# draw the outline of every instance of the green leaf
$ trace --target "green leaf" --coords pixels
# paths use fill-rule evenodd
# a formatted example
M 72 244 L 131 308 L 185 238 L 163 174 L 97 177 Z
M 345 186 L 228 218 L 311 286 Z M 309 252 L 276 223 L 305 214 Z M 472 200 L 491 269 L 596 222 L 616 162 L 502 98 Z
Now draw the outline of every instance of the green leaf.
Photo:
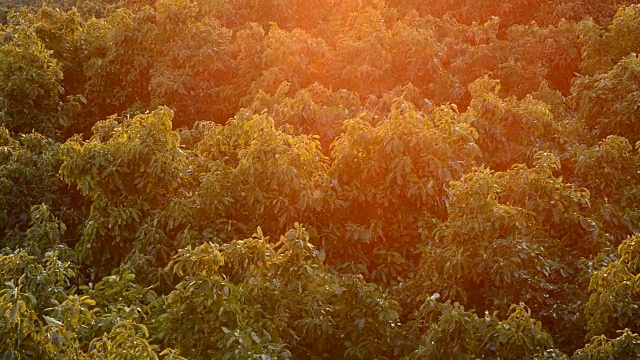
M 63 326 L 63 323 L 53 318 L 43 315 L 43 317 L 47 323 L 48 324 L 51 326 L 56 326 L 54 327 Z

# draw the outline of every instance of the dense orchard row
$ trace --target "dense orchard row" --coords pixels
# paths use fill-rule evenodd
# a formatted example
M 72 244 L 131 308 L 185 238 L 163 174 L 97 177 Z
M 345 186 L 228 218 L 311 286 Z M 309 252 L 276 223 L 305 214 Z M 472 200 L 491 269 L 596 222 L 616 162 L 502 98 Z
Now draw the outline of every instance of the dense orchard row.
M 122 0 L 62 0 L 27 6 L 5 2 L 0 8 L 0 359 L 630 359 L 640 357 L 640 53 L 640 5 L 635 1 L 561 0 L 387 0 Z

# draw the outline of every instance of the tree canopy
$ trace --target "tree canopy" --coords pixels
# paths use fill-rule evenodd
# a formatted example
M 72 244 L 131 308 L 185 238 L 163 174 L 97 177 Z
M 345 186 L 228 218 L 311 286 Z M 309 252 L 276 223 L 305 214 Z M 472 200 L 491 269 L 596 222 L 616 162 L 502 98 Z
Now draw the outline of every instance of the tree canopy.
M 429 0 L 277 0 L 49 0 L 0 2 L 0 359 L 631 359 L 640 357 L 640 2 L 584 0 Z

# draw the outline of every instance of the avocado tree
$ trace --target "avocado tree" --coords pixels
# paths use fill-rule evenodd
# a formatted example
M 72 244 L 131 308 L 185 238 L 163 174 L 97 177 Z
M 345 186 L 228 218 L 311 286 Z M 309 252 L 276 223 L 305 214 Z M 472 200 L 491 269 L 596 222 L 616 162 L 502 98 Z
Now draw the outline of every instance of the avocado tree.
M 414 286 L 422 287 L 426 293 L 438 292 L 447 300 L 458 301 L 478 311 L 498 310 L 506 313 L 510 305 L 523 301 L 529 305 L 537 318 L 554 330 L 554 334 L 563 347 L 576 348 L 574 333 L 580 334 L 583 323 L 580 304 L 586 301 L 585 292 L 590 274 L 579 259 L 589 260 L 608 245 L 599 224 L 589 217 L 589 193 L 570 184 L 566 184 L 552 174 L 558 167 L 558 159 L 547 153 L 539 153 L 536 157 L 536 167 L 530 168 L 520 164 L 504 172 L 493 172 L 485 168 L 478 169 L 451 183 L 448 193 L 448 217 L 432 234 L 424 233 L 427 242 L 422 246 L 422 265 Z
M 172 110 L 162 106 L 150 113 L 122 119 L 113 118 L 99 122 L 93 128 L 94 135 L 86 142 L 74 137 L 62 146 L 64 161 L 59 171 L 65 181 L 76 186 L 80 192 L 91 200 L 90 211 L 77 247 L 82 260 L 90 264 L 100 277 L 119 265 L 134 248 L 142 244 L 153 247 L 165 245 L 169 240 L 157 226 L 156 216 L 173 201 L 175 196 L 183 192 L 188 179 L 186 174 L 187 164 L 186 154 L 179 148 L 179 135 L 171 129 Z
M 250 238 L 221 245 L 206 243 L 194 248 L 188 247 L 179 251 L 167 267 L 182 279 L 175 289 L 158 303 L 158 316 L 154 328 L 166 343 L 178 349 L 190 358 L 251 358 L 255 357 L 284 359 L 314 356 L 349 358 L 363 358 L 393 353 L 399 310 L 394 302 L 387 299 L 375 285 L 365 283 L 360 276 L 344 276 L 332 273 L 324 263 L 325 253 L 312 245 L 305 229 L 297 224 L 276 242 L 265 237 L 260 229 Z
M 8 25 L 0 25 L 0 83 L 0 124 L 13 133 L 28 133 L 35 131 L 50 137 L 59 136 L 61 131 L 73 120 L 73 116 L 79 111 L 84 100 L 83 95 L 65 94 L 63 83 L 63 72 L 52 50 L 48 49 L 44 41 L 37 35 L 42 30 L 28 21 L 29 15 L 23 14 L 27 21 L 23 23 L 19 13 L 11 13 L 11 20 Z
M 473 128 L 460 119 L 454 108 L 444 106 L 423 114 L 411 103 L 398 99 L 386 119 L 375 125 L 366 120 L 366 115 L 345 122 L 345 132 L 334 142 L 331 155 L 332 161 L 330 172 L 330 191 L 334 194 L 336 207 L 344 215 L 338 218 L 337 231 L 328 245 L 333 261 L 359 266 L 364 265 L 364 274 L 373 271 L 380 266 L 375 279 L 386 281 L 401 275 L 393 267 L 385 267 L 393 262 L 405 262 L 415 257 L 415 245 L 420 242 L 419 225 L 424 218 L 442 219 L 446 217 L 446 194 L 449 181 L 459 178 L 473 167 L 479 154 L 475 141 L 477 134 Z

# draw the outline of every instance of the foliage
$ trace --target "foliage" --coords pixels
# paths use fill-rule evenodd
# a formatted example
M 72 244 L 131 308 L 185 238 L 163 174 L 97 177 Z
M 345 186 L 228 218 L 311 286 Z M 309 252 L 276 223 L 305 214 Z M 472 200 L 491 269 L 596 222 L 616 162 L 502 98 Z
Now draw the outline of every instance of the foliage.
M 609 339 L 604 336 L 598 337 L 594 337 L 589 344 L 575 353 L 573 359 L 579 360 L 588 359 L 632 358 L 637 357 L 640 353 L 640 336 L 632 332 L 627 329 L 627 330 L 622 331 L 620 336 L 614 339 Z
M 82 236 L 77 245 L 82 260 L 90 263 L 101 275 L 104 270 L 116 267 L 135 246 L 136 241 L 145 241 L 149 235 L 146 230 L 153 229 L 153 215 L 172 201 L 172 197 L 184 191 L 186 155 L 178 146 L 180 136 L 171 130 L 172 110 L 163 107 L 147 114 L 124 119 L 119 123 L 115 117 L 98 123 L 93 128 L 94 134 L 89 141 L 83 142 L 75 137 L 63 145 L 64 161 L 60 169 L 63 179 L 71 184 L 75 184 L 82 194 L 90 198 L 92 202 Z
M 635 53 L 625 57 L 608 72 L 578 79 L 574 84 L 572 100 L 577 108 L 579 116 L 583 118 L 588 127 L 601 139 L 609 135 L 627 136 L 632 143 L 640 140 L 637 134 L 639 130 L 637 126 L 638 122 L 637 110 L 640 105 L 637 98 L 632 95 L 639 90 L 640 78 L 640 60 Z
M 640 296 L 637 285 L 637 278 L 640 273 L 640 238 L 637 234 L 626 239 L 619 247 L 616 254 L 606 266 L 594 273 L 589 288 L 591 294 L 585 310 L 589 318 L 590 335 L 595 336 L 605 335 L 613 337 L 618 329 L 629 329 L 636 334 L 640 329 L 636 314 L 640 301 Z
M 56 354 L 58 349 L 55 342 L 50 333 L 51 329 L 46 325 L 56 321 L 42 315 L 45 308 L 57 302 L 62 301 L 74 290 L 70 288 L 70 281 L 75 275 L 74 266 L 65 257 L 65 248 L 49 251 L 40 259 L 30 255 L 24 250 L 14 250 L 4 249 L 0 255 L 0 265 L 2 285 L 0 289 L 0 313 L 2 317 L 2 325 L 0 329 L 0 352 L 5 358 L 63 358 Z M 60 345 L 73 352 L 73 336 L 69 336 L 70 341 Z M 36 230 L 37 225 L 32 228 Z
M 500 170 L 505 170 L 515 164 L 531 164 L 535 153 L 545 151 L 560 154 L 566 151 L 569 146 L 576 143 L 575 135 L 580 133 L 580 125 L 570 120 L 555 120 L 551 106 L 538 99 L 528 96 L 521 100 L 511 97 L 504 99 L 499 97 L 500 83 L 485 77 L 477 80 L 470 85 L 472 100 L 469 107 L 463 116 L 478 132 L 478 145 L 485 156 L 484 163 L 493 168 Z
M 191 358 L 253 358 L 260 355 L 269 358 L 296 358 L 309 355 L 335 357 L 360 358 L 392 352 L 392 341 L 399 310 L 371 284 L 366 284 L 361 277 L 333 275 L 323 263 L 324 251 L 315 249 L 309 242 L 309 234 L 297 225 L 274 243 L 265 238 L 259 228 L 252 238 L 220 246 L 210 243 L 203 244 L 198 247 L 180 250 L 170 263 L 169 269 L 184 278 L 160 305 L 163 313 L 158 320 L 165 341 L 175 345 Z
M 60 129 L 69 124 L 70 120 L 79 110 L 84 98 L 80 95 L 72 95 L 64 96 L 65 90 L 62 83 L 63 73 L 53 52 L 48 49 L 38 35 L 40 29 L 21 23 L 20 17 L 15 12 L 7 25 L 0 27 L 2 40 L 0 44 L 0 83 L 4 84 L 0 88 L 0 124 L 15 133 L 28 133 L 34 130 L 48 136 L 57 136 Z
M 292 135 L 284 129 L 276 129 L 272 118 L 266 115 L 256 115 L 246 112 L 241 112 L 223 127 L 213 124 L 203 124 L 198 137 L 202 139 L 195 144 L 197 151 L 208 163 L 202 174 L 202 182 L 188 206 L 201 217 L 188 220 L 194 227 L 224 222 L 239 232 L 239 237 L 252 234 L 251 228 L 264 224 L 265 231 L 270 234 L 282 232 L 299 220 L 311 221 L 324 204 L 323 196 L 320 187 L 326 174 L 327 158 L 322 154 L 316 135 Z
M 506 311 L 508 306 L 520 300 L 528 302 L 536 316 L 557 329 L 561 326 L 568 327 L 558 333 L 561 340 L 572 341 L 570 332 L 580 331 L 580 309 L 575 307 L 576 302 L 583 302 L 589 274 L 573 259 L 590 258 L 606 245 L 598 223 L 586 216 L 589 203 L 588 192 L 563 183 L 551 173 L 557 168 L 556 158 L 549 154 L 537 154 L 535 167 L 530 169 L 518 164 L 508 171 L 495 173 L 483 167 L 464 176 L 460 181 L 452 182 L 448 192 L 448 219 L 439 226 L 432 235 L 424 233 L 429 242 L 423 246 L 420 275 L 415 286 L 423 287 L 425 292 L 439 291 L 445 299 L 458 301 L 480 311 L 499 310 Z
M 73 234 L 81 221 L 80 218 L 86 213 L 83 207 L 83 198 L 77 193 L 69 189 L 60 178 L 57 173 L 63 161 L 60 151 L 60 144 L 44 136 L 37 134 L 26 134 L 18 135 L 12 138 L 6 128 L 0 128 L 0 207 L 5 210 L 0 213 L 0 220 L 1 234 L 6 245 L 15 246 L 19 243 L 7 242 L 12 238 L 14 242 L 20 239 L 19 234 L 27 229 L 31 218 L 32 206 L 46 205 L 46 211 L 61 219 Z M 46 218 L 50 215 L 42 215 Z
M 592 76 L 598 73 L 607 72 L 624 58 L 633 53 L 637 53 L 640 48 L 640 40 L 634 35 L 638 29 L 638 22 L 640 14 L 640 5 L 632 5 L 628 6 L 620 6 L 610 25 L 603 29 L 593 22 L 588 20 L 580 23 L 578 29 L 581 35 L 580 39 L 583 44 L 582 51 L 583 60 L 581 66 L 583 73 L 588 76 Z
M 638 152 L 633 153 L 633 149 L 627 138 L 611 135 L 597 144 L 589 148 L 585 146 L 580 147 L 575 150 L 574 160 L 575 182 L 587 187 L 595 200 L 592 204 L 595 217 L 605 224 L 617 243 L 633 232 L 637 233 L 640 216 L 639 202 L 640 190 L 638 186 L 638 171 L 640 171 L 640 157 Z
M 317 83 L 297 91 L 288 97 L 291 92 L 291 83 L 283 82 L 275 93 L 271 94 L 261 91 L 257 95 L 248 109 L 255 113 L 265 112 L 274 119 L 276 128 L 291 126 L 294 134 L 318 134 L 323 150 L 328 150 L 330 145 L 340 134 L 343 123 L 354 115 L 358 113 L 362 106 L 356 93 L 345 90 L 334 92 Z
M 25 359 L 372 359 L 569 359 L 638 358 L 640 187 L 640 139 L 637 134 L 640 6 L 636 0 L 482 0 L 343 0 L 124 0 L 49 0 L 0 4 L 0 358 Z
M 335 192 L 336 204 L 344 216 L 340 221 L 344 224 L 340 240 L 344 245 L 331 245 L 330 257 L 340 262 L 370 261 L 369 269 L 374 270 L 377 266 L 373 253 L 382 250 L 381 255 L 386 256 L 385 251 L 396 252 L 406 259 L 413 256 L 414 247 L 420 238 L 417 228 L 422 215 L 441 219 L 445 217 L 446 187 L 449 181 L 459 178 L 473 166 L 479 153 L 475 141 L 477 134 L 472 127 L 460 120 L 453 107 L 441 107 L 428 114 L 418 111 L 412 104 L 398 99 L 385 120 L 374 126 L 365 120 L 364 116 L 345 122 L 345 133 L 333 143 L 330 191 Z M 393 279 L 401 274 L 388 274 Z M 386 274 L 378 274 L 384 278 Z
M 553 348 L 553 342 L 551 336 L 542 329 L 541 323 L 531 317 L 531 312 L 522 302 L 518 305 L 512 305 L 507 320 L 500 320 L 496 316 L 485 313 L 484 319 L 471 312 L 467 311 L 457 303 L 438 303 L 436 300 L 440 294 L 436 293 L 424 302 L 417 315 L 416 323 L 437 320 L 430 325 L 420 341 L 418 348 L 406 358 L 411 359 L 440 359 L 485 358 L 508 359 L 543 358 L 563 358 L 561 353 Z

